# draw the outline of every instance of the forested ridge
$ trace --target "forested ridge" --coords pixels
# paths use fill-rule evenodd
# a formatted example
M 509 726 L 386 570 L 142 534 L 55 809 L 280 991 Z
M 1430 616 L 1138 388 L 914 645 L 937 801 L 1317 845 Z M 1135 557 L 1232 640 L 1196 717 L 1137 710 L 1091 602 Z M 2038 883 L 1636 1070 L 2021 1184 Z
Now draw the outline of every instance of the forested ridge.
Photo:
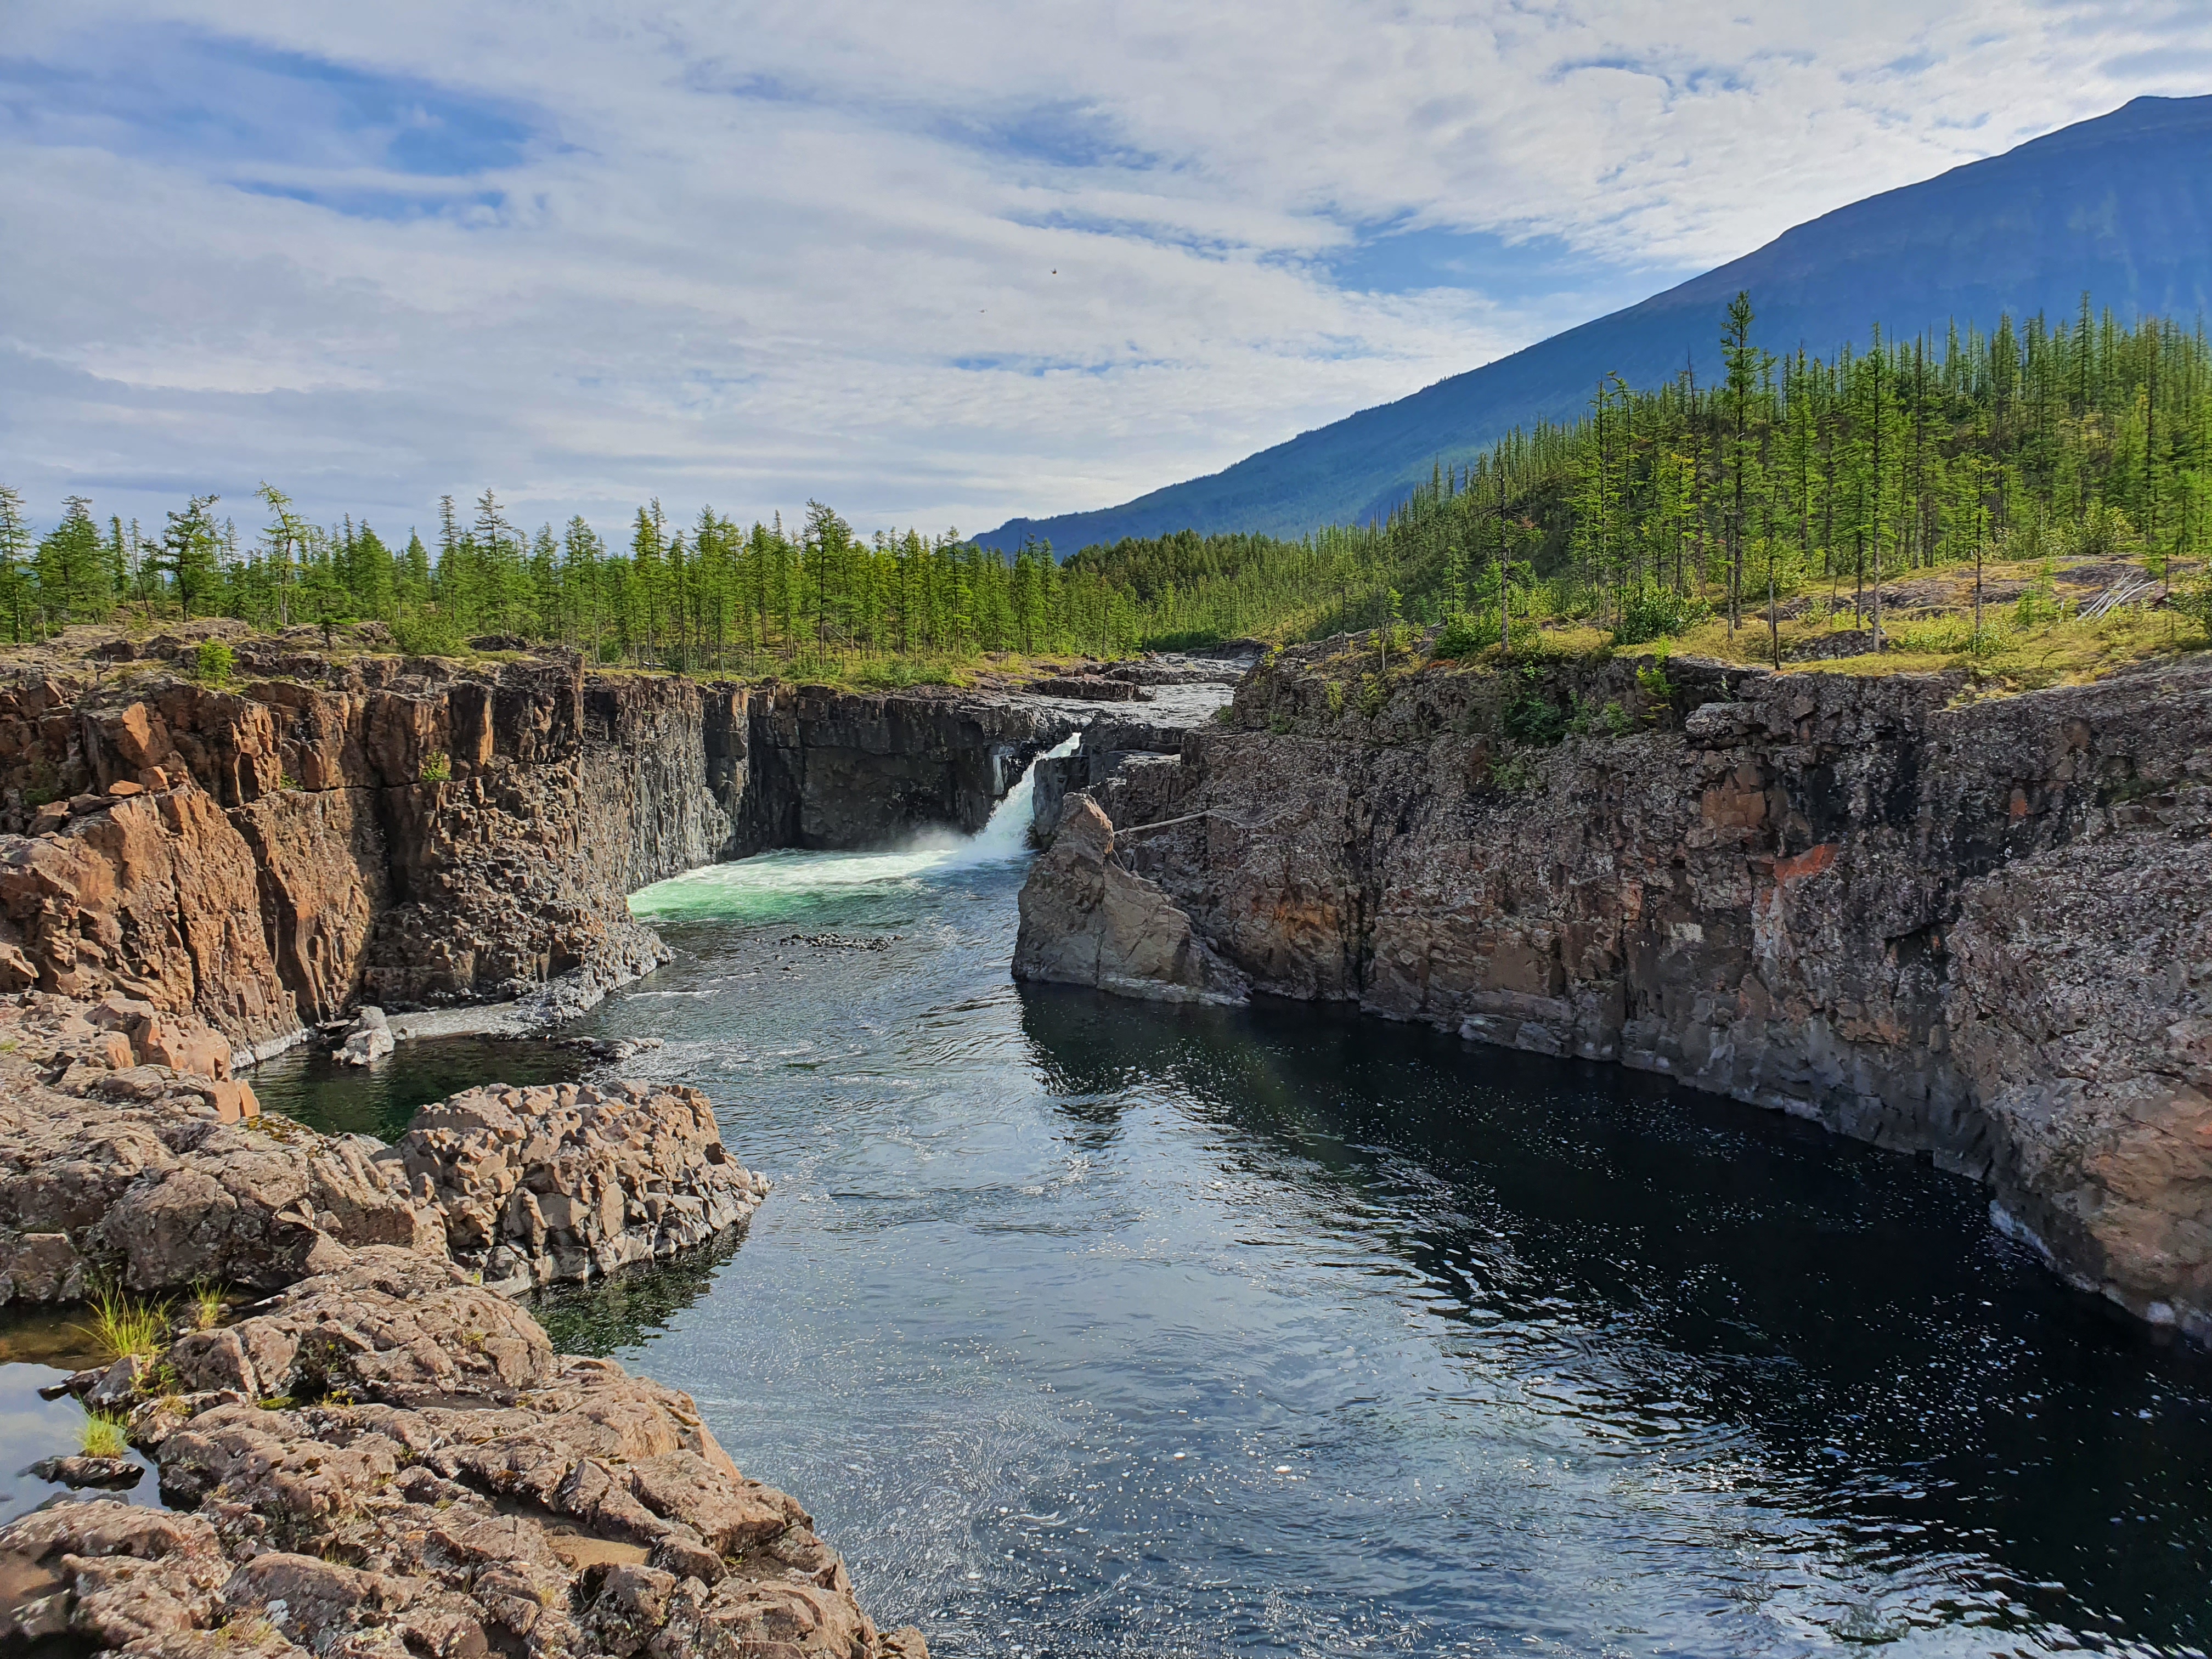
M 2159 578 L 2202 568 L 2212 535 L 2212 354 L 2202 328 L 2149 317 L 2126 326 L 2084 300 L 2076 317 L 1894 342 L 1831 361 L 1761 350 L 1751 297 L 1741 295 L 1717 322 L 1724 374 L 1638 390 L 1614 375 L 1594 386 L 1583 418 L 1515 432 L 1486 453 L 1444 460 L 1389 519 L 1287 541 L 1256 535 L 1179 535 L 1085 548 L 1061 565 L 1044 544 L 1006 555 L 946 533 L 859 534 L 830 507 L 811 502 L 800 526 L 734 521 L 708 508 L 679 525 L 654 503 L 636 509 L 627 544 L 611 546 L 583 519 L 524 532 L 486 489 L 466 516 L 447 497 L 429 536 L 388 541 L 367 523 L 311 524 L 272 486 L 260 489 L 249 529 L 211 496 L 193 497 L 154 533 L 70 496 L 56 526 L 34 538 L 15 492 L 0 488 L 0 628 L 20 642 L 79 622 L 228 615 L 261 627 L 382 620 L 409 651 L 452 651 L 487 635 L 567 644 L 600 661 L 686 670 L 844 677 L 884 665 L 954 664 L 983 652 L 1108 653 L 1243 635 L 1294 639 L 1401 621 L 1445 623 L 1462 647 L 1544 620 L 1581 622 L 1626 644 L 1719 617 L 1731 639 L 1784 599 L 1811 592 L 1856 618 L 1881 582 L 1936 567 L 2125 555 Z
M 1502 578 L 1531 615 L 1586 619 L 1626 640 L 1661 635 L 1710 612 L 1740 628 L 1776 599 L 1814 590 L 1856 612 L 1871 585 L 1932 568 L 2111 555 L 2142 559 L 2153 572 L 2201 567 L 2212 540 L 2212 354 L 2202 329 L 2152 317 L 2127 326 L 2084 301 L 2076 318 L 1895 342 L 1832 361 L 1761 351 L 1750 298 L 1741 295 L 1719 324 L 1725 374 L 1705 385 L 1686 373 L 1657 389 L 1633 390 L 1615 376 L 1592 386 L 1588 413 L 1571 425 L 1542 424 L 1435 471 L 1385 522 L 1329 529 L 1295 542 L 1249 536 L 1176 536 L 1085 549 L 1069 564 L 1137 593 L 1160 635 L 1324 634 L 1405 617 L 1430 622 L 1497 613 Z

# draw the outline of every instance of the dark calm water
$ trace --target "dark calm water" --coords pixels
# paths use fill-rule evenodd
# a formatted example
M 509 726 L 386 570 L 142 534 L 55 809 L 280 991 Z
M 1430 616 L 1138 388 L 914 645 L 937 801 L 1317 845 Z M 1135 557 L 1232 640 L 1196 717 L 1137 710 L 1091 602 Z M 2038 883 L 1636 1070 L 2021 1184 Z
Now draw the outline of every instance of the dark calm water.
M 321 1044 L 295 1048 L 254 1068 L 249 1078 L 262 1106 L 331 1133 L 368 1134 L 388 1142 L 398 1139 L 418 1108 L 488 1080 L 526 1085 L 574 1080 L 592 1065 L 587 1058 L 573 1048 L 543 1041 L 458 1036 L 404 1044 L 398 1060 L 362 1067 L 338 1063 Z
M 2068 1292 L 1990 1229 L 1977 1188 L 1782 1119 L 1603 1068 L 1522 1057 L 1314 1009 L 1181 1010 L 1015 988 L 1006 973 L 1021 868 L 1003 825 L 979 848 L 899 855 L 776 854 L 665 883 L 636 901 L 683 956 L 593 1016 L 592 1034 L 665 1040 L 625 1069 L 708 1090 L 734 1152 L 778 1182 L 748 1239 L 667 1269 L 544 1297 L 540 1312 L 562 1343 L 609 1352 L 693 1394 L 745 1470 L 801 1495 L 884 1620 L 921 1622 L 938 1654 L 1802 1654 L 1885 1644 L 1911 1654 L 2199 1651 L 2212 1632 L 2212 1369 Z M 426 1048 L 390 1068 L 386 1099 L 412 1091 L 410 1067 L 447 1062 Z

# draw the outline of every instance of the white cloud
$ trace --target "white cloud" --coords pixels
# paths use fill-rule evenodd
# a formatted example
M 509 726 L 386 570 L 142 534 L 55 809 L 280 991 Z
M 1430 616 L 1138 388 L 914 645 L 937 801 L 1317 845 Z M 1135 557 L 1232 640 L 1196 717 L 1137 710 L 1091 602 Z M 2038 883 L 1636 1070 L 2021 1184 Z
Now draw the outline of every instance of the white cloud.
M 528 520 L 580 512 L 611 526 L 646 495 L 750 515 L 823 495 L 861 522 L 988 526 L 1011 514 L 1109 504 L 1461 370 L 1769 239 L 1794 222 L 2154 91 L 2188 92 L 2179 16 L 2106 4 L 1798 4 L 1366 5 L 1326 0 L 1259 7 L 669 3 L 625 10 L 484 0 L 361 6 L 16 0 L 0 90 L 0 472 L 46 514 L 67 488 L 148 519 L 189 490 L 280 480 L 313 511 L 427 524 L 437 493 L 496 485 Z M 1339 286 L 1333 262 L 1382 228 L 1487 234 L 1468 287 Z

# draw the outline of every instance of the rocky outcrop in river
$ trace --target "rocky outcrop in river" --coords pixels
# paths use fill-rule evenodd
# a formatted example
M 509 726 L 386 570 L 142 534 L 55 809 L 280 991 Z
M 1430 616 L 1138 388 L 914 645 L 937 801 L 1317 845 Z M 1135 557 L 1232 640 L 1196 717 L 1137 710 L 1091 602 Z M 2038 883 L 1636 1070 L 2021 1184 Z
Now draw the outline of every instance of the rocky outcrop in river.
M 1017 973 L 1123 990 L 1139 975 L 1174 994 L 1258 992 L 1343 1001 L 1518 1048 L 1616 1062 L 1801 1115 L 1990 1182 L 1999 1222 L 2036 1243 L 2069 1276 L 2152 1321 L 2212 1340 L 2212 884 L 2202 839 L 2212 823 L 2212 665 L 2196 659 L 2003 699 L 1973 699 L 1962 678 L 1781 674 L 1678 660 L 1656 672 L 1626 663 L 1492 673 L 1443 665 L 1383 677 L 1342 641 L 1283 653 L 1239 688 L 1233 726 L 1192 732 L 1173 765 L 1123 769 L 1091 791 L 1098 819 L 1039 860 L 1025 892 Z
M 130 1413 L 131 1439 L 156 1459 L 167 1512 L 102 1499 L 50 1506 L 0 1528 L 0 1638 L 181 1659 L 236 1656 L 550 1656 L 769 1654 L 840 1659 L 927 1659 L 918 1632 L 880 1632 L 858 1603 L 848 1572 L 793 1498 L 742 1475 L 685 1395 L 627 1374 L 613 1361 L 557 1355 L 529 1315 L 432 1255 L 386 1247 L 363 1251 L 213 1336 L 187 1337 L 168 1356 L 175 1385 L 141 1397 Z M 255 1357 L 242 1382 L 230 1363 L 234 1348 Z
M 385 1656 L 784 1654 L 861 1659 L 927 1659 L 918 1632 L 880 1633 L 858 1604 L 848 1573 L 793 1498 L 741 1475 L 688 1399 L 601 1360 L 560 1355 L 526 1310 L 503 1293 L 666 1255 L 745 1224 L 767 1186 L 726 1156 L 705 1098 L 686 1089 L 477 1089 L 422 1110 L 396 1148 L 263 1116 L 213 1028 L 114 994 L 90 1005 L 33 991 L 0 1000 L 0 1292 L 12 1301 L 73 1300 L 97 1281 L 150 1292 L 216 1285 L 279 1292 L 236 1321 L 183 1331 L 161 1354 L 135 1353 L 70 1380 L 89 1407 L 127 1416 L 131 1443 L 156 1458 L 167 1512 L 103 1500 L 59 1504 L 0 1528 L 0 1639 L 159 1656 Z
M 659 939 L 629 917 L 625 897 L 641 886 L 703 863 L 776 846 L 859 846 L 933 823 L 975 829 L 1032 756 L 1076 727 L 1066 707 L 1010 694 L 933 688 L 866 696 L 804 687 L 712 684 L 641 673 L 587 673 L 574 655 L 465 664 L 369 653 L 332 656 L 280 641 L 242 648 L 236 686 L 202 684 L 161 660 L 23 671 L 0 686 L 0 990 L 32 988 L 88 999 L 114 990 L 173 1014 L 194 1013 L 248 1052 L 275 1048 L 362 1000 L 392 1010 L 531 997 L 547 1017 L 574 1012 L 665 958 Z
M 260 1114 L 249 1085 L 230 1078 L 228 1045 L 210 1027 L 113 994 L 91 1006 L 37 992 L 0 996 L 0 1302 L 72 1301 L 103 1282 L 137 1292 L 175 1292 L 200 1283 L 276 1290 L 369 1246 L 398 1246 L 457 1264 L 503 1291 L 602 1276 L 629 1264 L 665 1258 L 746 1222 L 767 1186 L 727 1157 L 706 1097 L 690 1089 L 573 1086 L 475 1089 L 418 1112 L 399 1145 L 388 1148 L 364 1136 L 325 1136 Z

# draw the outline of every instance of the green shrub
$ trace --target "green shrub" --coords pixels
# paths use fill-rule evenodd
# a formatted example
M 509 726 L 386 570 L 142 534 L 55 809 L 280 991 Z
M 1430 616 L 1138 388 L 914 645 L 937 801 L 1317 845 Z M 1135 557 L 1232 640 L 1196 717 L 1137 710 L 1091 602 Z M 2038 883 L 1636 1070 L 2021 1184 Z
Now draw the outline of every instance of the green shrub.
M 903 689 L 916 684 L 919 672 L 911 659 L 901 656 L 866 661 L 852 675 L 853 683 L 857 686 L 872 689 Z
M 1702 603 L 1664 587 L 1648 586 L 1623 596 L 1620 605 L 1620 614 L 1613 635 L 1615 646 L 1647 642 L 1679 634 L 1704 617 L 1708 608 Z
M 458 635 L 434 614 L 415 613 L 402 617 L 393 628 L 394 639 L 404 653 L 417 656 L 451 656 L 459 654 L 463 647 Z
M 220 640 L 210 638 L 201 641 L 196 648 L 193 672 L 195 678 L 205 683 L 221 684 L 228 681 L 234 668 L 234 653 L 228 644 Z
M 451 759 L 445 750 L 431 750 L 423 756 L 418 773 L 418 781 L 426 784 L 436 784 L 449 781 L 453 775 Z
M 2016 625 L 2025 628 L 2039 626 L 2060 620 L 2063 614 L 2063 604 L 2056 597 L 2051 562 L 2046 560 L 2035 580 L 2020 596 L 2014 608 L 2014 619 Z
M 1500 723 L 1506 736 L 1517 743 L 1537 747 L 1558 743 L 1570 731 L 1571 715 L 1537 691 L 1526 690 L 1507 703 Z
M 1496 618 L 1486 614 L 1459 612 L 1448 620 L 1431 650 L 1433 659 L 1455 659 L 1472 655 L 1498 642 L 1499 632 Z
M 1504 793 L 1515 793 L 1524 792 L 1534 783 L 1535 773 L 1534 757 L 1526 751 L 1510 750 L 1490 764 L 1488 778 L 1491 787 Z
M 1334 717 L 1340 717 L 1344 709 L 1346 700 L 1345 690 L 1341 682 L 1332 680 L 1326 684 L 1326 698 L 1330 714 Z
M 2209 636 L 2212 636 L 2212 575 L 2208 575 L 2184 586 L 2172 588 L 2167 600 L 2168 607 L 2195 622 Z

